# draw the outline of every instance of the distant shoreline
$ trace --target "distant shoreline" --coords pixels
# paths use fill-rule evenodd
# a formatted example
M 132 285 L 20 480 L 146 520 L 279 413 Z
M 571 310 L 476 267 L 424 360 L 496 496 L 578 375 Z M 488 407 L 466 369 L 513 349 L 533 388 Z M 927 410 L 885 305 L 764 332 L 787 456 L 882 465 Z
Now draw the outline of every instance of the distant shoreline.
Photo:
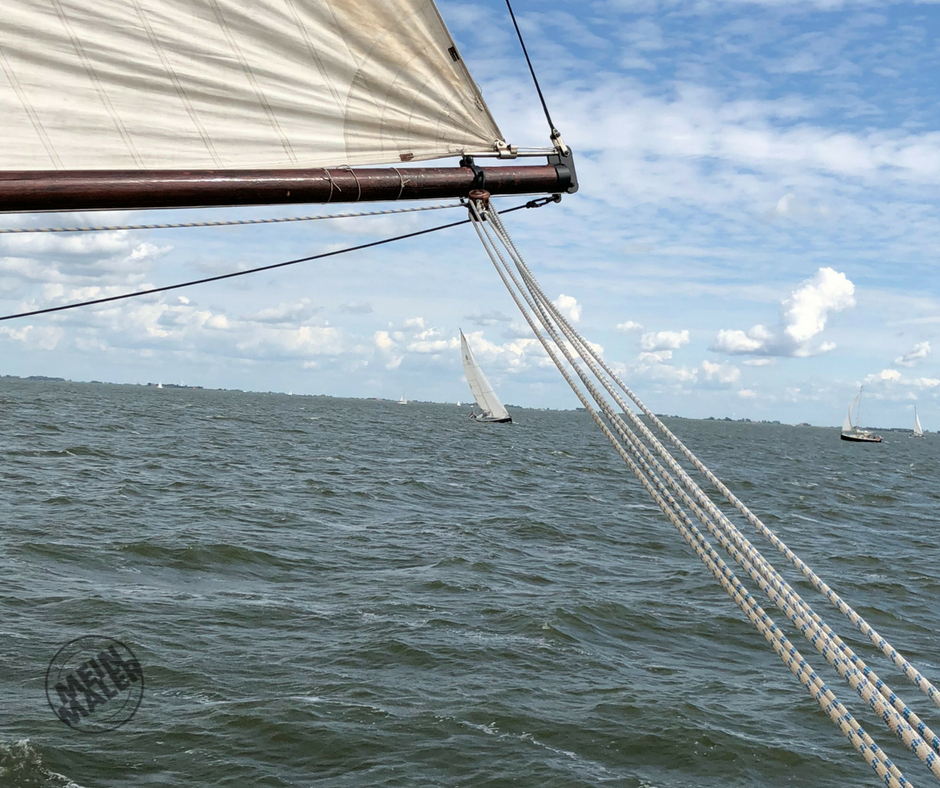
M 22 376 L 10 375 L 0 375 L 0 380 L 14 380 L 32 382 L 62 382 L 67 383 L 124 386 L 134 386 L 144 388 L 152 388 L 213 391 L 250 394 L 308 397 L 328 397 L 340 399 L 372 400 L 398 403 L 397 399 L 378 397 L 346 397 L 323 394 L 294 394 L 289 392 L 215 388 L 194 385 L 150 382 L 144 383 L 117 383 L 97 380 L 79 381 L 57 377 L 41 375 Z M 658 418 L 697 421 L 709 421 L 761 425 L 816 428 L 829 430 L 838 429 L 838 425 L 815 425 L 805 422 L 791 424 L 777 420 L 767 420 L 710 416 L 697 418 L 670 414 L 655 414 Z M 584 408 L 580 406 L 572 408 L 547 408 L 524 406 L 507 402 L 507 407 L 540 411 L 567 412 L 584 412 Z M 904 427 L 887 427 L 869 426 L 869 430 L 880 432 L 908 433 L 911 429 Z M 455 405 L 457 402 L 446 402 L 411 400 L 409 404 L 424 404 Z M 465 403 L 469 407 L 473 403 Z

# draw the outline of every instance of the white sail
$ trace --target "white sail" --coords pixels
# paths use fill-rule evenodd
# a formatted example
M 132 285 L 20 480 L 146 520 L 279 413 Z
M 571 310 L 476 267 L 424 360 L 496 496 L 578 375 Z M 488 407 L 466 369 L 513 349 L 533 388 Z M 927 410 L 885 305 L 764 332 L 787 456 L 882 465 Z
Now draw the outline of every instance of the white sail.
M 853 429 L 851 418 L 851 404 L 849 410 L 842 427 L 842 432 L 851 432 Z
M 504 419 L 509 417 L 509 413 L 499 399 L 476 360 L 461 330 L 460 335 L 463 365 L 466 378 L 476 402 L 486 415 L 496 419 Z
M 924 433 L 915 408 L 915 422 L 913 431 L 913 435 L 918 437 L 923 436 Z
M 502 137 L 431 0 L 4 0 L 0 28 L 0 112 L 4 137 L 0 143 L 0 170 L 95 170 L 300 168 L 387 163 L 493 152 Z

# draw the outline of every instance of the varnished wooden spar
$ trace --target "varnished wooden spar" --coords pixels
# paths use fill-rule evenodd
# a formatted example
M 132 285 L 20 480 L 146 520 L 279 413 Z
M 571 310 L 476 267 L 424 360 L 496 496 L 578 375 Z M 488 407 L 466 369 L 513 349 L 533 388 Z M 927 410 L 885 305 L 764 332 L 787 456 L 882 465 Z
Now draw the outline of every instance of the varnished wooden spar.
M 471 189 L 482 186 L 493 195 L 540 194 L 562 193 L 576 188 L 572 169 L 563 163 L 525 166 L 504 166 L 472 169 L 466 167 L 434 168 L 402 168 L 221 171 L 118 171 L 0 172 L 0 212 L 16 212 L 180 208 L 308 203 L 337 203 L 456 198 L 466 196 Z M 486 180 L 481 185 L 480 171 Z

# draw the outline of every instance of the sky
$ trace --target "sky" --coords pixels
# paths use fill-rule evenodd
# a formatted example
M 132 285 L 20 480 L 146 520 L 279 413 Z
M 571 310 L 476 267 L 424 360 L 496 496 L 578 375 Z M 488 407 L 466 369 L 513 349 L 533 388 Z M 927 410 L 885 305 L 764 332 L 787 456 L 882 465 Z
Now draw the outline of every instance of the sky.
M 544 288 L 654 412 L 692 417 L 734 417 L 839 426 L 860 386 L 865 386 L 862 423 L 873 426 L 911 427 L 915 405 L 926 430 L 940 430 L 940 284 L 936 259 L 940 249 L 940 3 L 703 0 L 699 2 L 515 0 L 514 6 L 555 124 L 575 153 L 581 190 L 556 205 L 506 216 L 507 227 Z M 0 373 L 128 383 L 160 382 L 251 390 L 452 402 L 470 399 L 459 358 L 459 327 L 504 403 L 567 409 L 579 404 L 532 337 L 469 226 L 250 277 L 99 307 L 0 323 Z M 272 263 L 375 240 L 463 218 L 456 209 L 428 213 L 249 227 L 56 235 L 0 235 L 0 315 Z M 547 146 L 549 132 L 503 2 L 439 2 L 438 6 L 508 143 Z M 282 208 L 0 216 L 0 227 L 173 222 L 325 213 L 323 205 Z M 522 202 L 504 197 L 500 209 Z

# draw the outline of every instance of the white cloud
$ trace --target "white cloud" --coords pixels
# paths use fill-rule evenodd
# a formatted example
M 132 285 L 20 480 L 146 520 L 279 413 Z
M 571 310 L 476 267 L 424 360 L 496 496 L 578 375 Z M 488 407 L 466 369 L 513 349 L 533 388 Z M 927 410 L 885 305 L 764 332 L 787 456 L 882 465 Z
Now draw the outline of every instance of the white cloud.
M 248 315 L 245 319 L 252 322 L 276 324 L 292 324 L 301 323 L 311 318 L 315 313 L 319 311 L 319 307 L 315 307 L 307 297 L 295 302 L 282 302 L 276 306 L 263 309 L 255 313 Z M 189 303 L 188 299 L 185 303 Z
M 740 398 L 747 399 L 755 398 L 757 396 L 755 391 L 748 389 L 741 389 L 736 393 Z
M 940 387 L 940 379 L 927 377 L 907 378 L 898 370 L 887 368 L 867 376 L 863 382 L 866 387 L 866 393 L 870 393 L 875 399 L 884 400 L 917 400 L 917 392 L 923 392 Z
M 812 352 L 806 347 L 806 343 L 824 329 L 829 311 L 837 312 L 854 306 L 854 285 L 845 275 L 830 268 L 826 267 L 819 269 L 813 278 L 804 282 L 791 296 L 782 302 L 785 333 L 799 349 L 795 355 L 802 355 L 802 351 Z
M 492 310 L 485 312 L 478 312 L 466 315 L 466 319 L 479 326 L 490 326 L 499 323 L 510 323 L 513 319 L 498 310 Z
M 909 352 L 895 359 L 894 364 L 901 366 L 912 367 L 929 355 L 931 348 L 929 341 L 924 341 L 916 344 Z
M 902 376 L 899 371 L 892 369 L 885 369 L 880 372 L 871 374 L 866 377 L 864 381 L 866 383 L 884 382 L 886 381 L 895 382 L 900 381 Z
M 390 336 L 389 331 L 376 331 L 373 336 L 374 345 L 379 353 L 385 360 L 385 368 L 390 370 L 399 367 L 403 360 L 403 356 L 398 351 L 398 345 Z
M 38 350 L 54 350 L 65 333 L 63 329 L 57 327 L 47 326 L 36 327 L 28 325 L 21 329 L 14 329 L 7 327 L 0 327 L 0 334 L 8 336 L 12 339 L 22 343 L 26 348 Z
M 660 363 L 672 359 L 674 353 L 670 350 L 662 350 L 664 351 L 650 352 L 641 352 L 638 357 L 639 362 L 645 362 Z
M 831 341 L 815 344 L 811 341 L 824 330 L 830 312 L 837 312 L 855 306 L 854 285 L 845 275 L 829 267 L 819 269 L 812 279 L 806 280 L 781 303 L 781 324 L 775 329 L 770 329 L 763 325 L 758 324 L 745 331 L 734 329 L 720 329 L 712 346 L 713 350 L 731 355 L 748 354 L 775 356 L 803 357 L 828 352 L 836 347 Z
M 459 337 L 444 338 L 441 332 L 432 328 L 421 332 L 414 337 L 413 341 L 407 345 L 407 350 L 414 353 L 431 354 L 458 350 L 460 347 Z
M 643 334 L 640 341 L 640 346 L 643 351 L 653 352 L 664 350 L 675 350 L 689 343 L 690 337 L 688 329 L 680 331 L 671 331 L 651 332 Z
M 553 303 L 570 323 L 575 324 L 579 322 L 581 316 L 582 308 L 575 297 L 569 296 L 562 293 L 558 297 Z
M 704 360 L 702 363 L 702 369 L 705 375 L 706 380 L 710 381 L 714 380 L 723 384 L 730 384 L 736 382 L 740 377 L 740 370 L 732 365 L 715 363 Z
M 758 324 L 747 331 L 723 329 L 719 331 L 712 349 L 716 351 L 731 354 L 738 354 L 757 353 L 767 350 L 773 340 L 773 333 L 762 325 Z
M 617 332 L 626 333 L 630 333 L 638 331 L 642 331 L 643 327 L 640 323 L 633 321 L 627 321 L 616 325 Z

